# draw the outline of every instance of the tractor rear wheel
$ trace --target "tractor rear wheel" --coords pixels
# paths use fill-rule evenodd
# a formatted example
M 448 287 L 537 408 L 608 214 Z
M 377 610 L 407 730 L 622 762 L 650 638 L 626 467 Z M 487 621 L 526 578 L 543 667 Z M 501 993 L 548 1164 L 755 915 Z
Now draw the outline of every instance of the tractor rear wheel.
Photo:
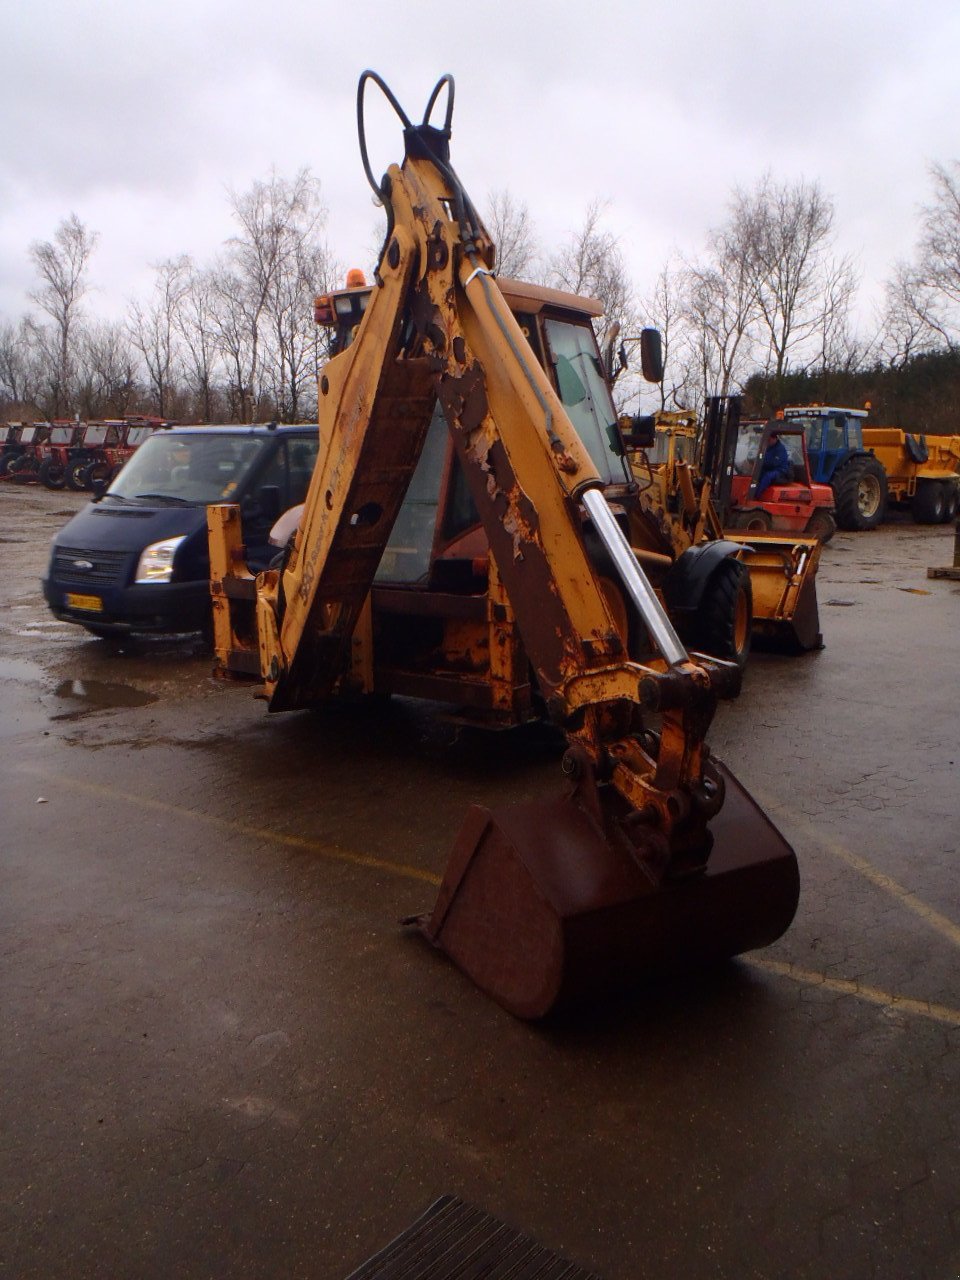
M 807 537 L 817 538 L 824 544 L 830 541 L 836 531 L 837 525 L 833 515 L 826 508 L 821 508 L 813 512 L 804 531 Z
M 99 495 L 105 492 L 113 477 L 113 470 L 107 461 L 94 461 L 86 466 L 82 475 L 82 482 L 83 488 L 90 490 Z
M 937 524 L 944 521 L 948 507 L 948 496 L 945 486 L 938 481 L 919 481 L 911 506 L 912 516 L 917 523 L 928 524 Z
M 52 456 L 44 459 L 39 468 L 39 480 L 50 489 L 58 490 L 64 488 L 66 481 L 66 467 L 62 462 Z
M 68 463 L 66 471 L 66 484 L 70 489 L 78 492 L 84 490 L 86 487 L 84 479 L 84 474 L 90 464 L 88 458 L 70 463 Z
M 886 474 L 880 462 L 872 456 L 857 456 L 850 461 L 834 476 L 833 483 L 837 523 L 840 528 L 861 531 L 875 528 L 884 518 L 887 496 Z
M 752 590 L 749 571 L 744 562 L 728 557 L 719 564 L 706 584 L 700 604 L 694 634 L 694 647 L 715 657 L 736 662 L 741 669 L 745 667 L 750 650 L 752 625 Z
M 953 521 L 957 517 L 958 508 L 960 508 L 960 492 L 956 482 L 947 484 L 947 510 L 944 517 L 944 523 Z

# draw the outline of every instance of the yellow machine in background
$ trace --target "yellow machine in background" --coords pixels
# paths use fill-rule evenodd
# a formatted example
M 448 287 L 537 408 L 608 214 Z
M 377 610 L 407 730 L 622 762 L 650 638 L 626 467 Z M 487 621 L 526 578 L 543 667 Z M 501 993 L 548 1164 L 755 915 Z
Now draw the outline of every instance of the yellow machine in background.
M 725 529 L 716 502 L 719 486 L 702 472 L 701 459 L 707 451 L 708 433 L 722 434 L 724 405 L 718 401 L 702 425 L 693 411 L 659 411 L 651 417 L 653 440 L 648 446 L 630 449 L 631 465 L 639 486 L 638 512 L 655 525 L 662 540 L 670 544 L 673 556 L 679 559 L 689 548 L 734 543 L 738 546 L 737 557 L 748 571 L 752 598 L 752 625 L 754 636 L 804 650 L 822 647 L 815 581 L 822 547 L 817 538 Z M 640 519 L 631 520 L 632 540 L 640 536 Z M 716 441 L 718 458 L 722 441 Z
M 863 445 L 870 450 L 881 463 L 886 474 L 888 502 L 909 504 L 914 519 L 919 523 L 942 523 L 952 521 L 957 514 L 960 497 L 960 435 L 942 436 L 911 434 L 897 428 L 863 426 Z
M 372 80 L 382 88 L 404 123 L 405 158 L 378 183 L 370 171 L 361 128 L 361 152 L 368 179 L 387 210 L 389 227 L 371 296 L 350 345 L 325 366 L 320 383 L 320 456 L 299 526 L 279 565 L 254 579 L 244 571 L 235 510 L 210 509 L 212 582 L 218 660 L 227 674 L 257 665 L 272 711 L 291 710 L 377 688 L 379 652 L 405 692 L 435 697 L 438 688 L 468 685 L 485 650 L 474 684 L 478 701 L 516 723 L 524 706 L 551 719 L 566 734 L 566 795 L 490 811 L 475 806 L 467 813 L 432 913 L 417 920 L 425 935 L 506 1008 L 523 1017 L 540 1017 L 560 1002 L 593 998 L 654 971 L 710 961 L 771 942 L 789 926 L 799 897 L 796 861 L 790 848 L 704 741 L 718 698 L 735 695 L 741 680 L 738 665 L 687 650 L 636 557 L 595 462 L 564 405 L 590 384 L 586 360 L 574 348 L 560 353 L 557 393 L 492 274 L 496 250 L 448 159 L 454 83 L 445 76 L 432 92 L 422 124 L 413 126 L 380 78 L 366 71 L 357 92 L 361 127 L 365 86 Z M 377 574 L 429 443 L 437 403 L 485 540 L 483 551 L 430 558 L 426 579 L 378 587 Z M 445 125 L 437 129 L 429 119 L 444 86 L 448 90 Z M 630 619 L 642 627 L 644 658 L 632 656 Z M 613 573 L 622 611 L 604 585 Z

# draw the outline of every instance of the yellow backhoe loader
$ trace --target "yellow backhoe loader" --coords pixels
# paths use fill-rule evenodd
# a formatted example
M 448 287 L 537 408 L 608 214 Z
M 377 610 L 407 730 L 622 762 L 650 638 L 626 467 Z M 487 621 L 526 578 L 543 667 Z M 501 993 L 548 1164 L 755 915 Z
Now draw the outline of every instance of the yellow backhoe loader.
M 564 796 L 489 811 L 475 805 L 465 817 L 432 912 L 416 920 L 425 935 L 503 1006 L 520 1017 L 541 1017 L 559 1004 L 597 997 L 649 974 L 712 961 L 771 943 L 790 925 L 800 882 L 794 852 L 704 741 L 718 698 L 735 696 L 741 683 L 738 664 L 687 650 L 635 555 L 598 468 L 493 276 L 495 248 L 449 161 L 454 81 L 447 75 L 434 87 L 421 125 L 412 124 L 380 77 L 365 71 L 358 87 L 361 156 L 368 179 L 389 218 L 375 286 L 349 346 L 325 365 L 320 381 L 320 454 L 301 520 L 278 565 L 254 578 L 245 570 L 236 507 L 210 507 L 211 583 L 218 660 L 224 672 L 259 674 L 272 711 L 294 710 L 374 688 L 384 645 L 401 692 L 433 697 L 476 678 L 476 701 L 513 724 L 528 712 L 547 715 L 567 736 Z M 377 573 L 388 555 L 418 555 L 414 507 L 408 542 L 390 537 L 429 443 L 438 402 L 463 476 L 464 498 L 478 512 L 485 541 L 478 555 L 462 545 L 436 578 L 391 607 L 389 586 L 374 619 Z M 404 124 L 405 158 L 377 183 L 369 167 L 363 127 L 365 89 L 372 81 L 383 91 Z M 643 632 L 643 661 L 632 656 L 633 621 Z M 445 88 L 446 116 L 440 128 L 430 118 Z

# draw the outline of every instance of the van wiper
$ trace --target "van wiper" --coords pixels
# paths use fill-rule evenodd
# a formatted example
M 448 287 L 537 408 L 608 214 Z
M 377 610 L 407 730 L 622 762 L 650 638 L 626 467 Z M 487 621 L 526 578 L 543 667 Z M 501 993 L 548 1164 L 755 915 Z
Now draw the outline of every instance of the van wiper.
M 134 496 L 138 499 L 158 500 L 180 505 L 195 505 L 188 500 L 178 496 L 160 493 L 139 493 Z

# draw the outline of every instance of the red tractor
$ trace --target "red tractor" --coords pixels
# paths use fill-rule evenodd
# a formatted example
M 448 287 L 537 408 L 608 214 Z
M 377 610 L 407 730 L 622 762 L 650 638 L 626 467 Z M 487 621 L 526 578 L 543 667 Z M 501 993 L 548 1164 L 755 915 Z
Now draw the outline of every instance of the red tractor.
M 20 426 L 16 454 L 8 454 L 4 461 L 5 469 L 3 473 L 5 477 L 18 482 L 32 482 L 38 479 L 39 468 L 42 458 L 40 452 L 50 433 L 57 426 L 70 426 L 70 423 L 56 423 L 42 422 Z
M 78 423 L 65 423 L 61 422 L 51 425 L 47 438 L 36 447 L 37 477 L 49 489 L 62 489 L 65 485 L 73 451 L 80 442 L 84 427 Z
M 17 422 L 0 424 L 0 479 L 6 478 L 12 465 L 21 454 L 25 446 L 21 445 L 20 440 L 25 424 Z
M 764 421 L 744 420 L 739 424 L 732 476 L 730 481 L 728 527 L 759 532 L 773 531 L 818 538 L 823 542 L 828 542 L 836 530 L 833 490 L 827 485 L 812 481 L 803 428 L 782 420 Z M 778 437 L 786 452 L 786 465 L 770 484 L 764 475 L 765 464 L 771 444 L 771 437 Z
M 80 475 L 82 487 L 97 493 L 103 493 L 138 447 L 156 430 L 165 424 L 164 419 L 137 417 L 127 419 L 120 427 L 117 439 L 104 445 L 94 460 L 86 463 Z

